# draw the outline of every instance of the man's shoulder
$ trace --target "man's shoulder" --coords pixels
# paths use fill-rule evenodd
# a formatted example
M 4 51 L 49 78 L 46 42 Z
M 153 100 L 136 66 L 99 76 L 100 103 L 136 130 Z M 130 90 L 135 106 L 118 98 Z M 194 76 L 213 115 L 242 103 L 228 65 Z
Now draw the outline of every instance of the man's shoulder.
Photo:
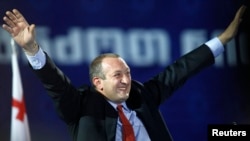
M 143 83 L 137 80 L 132 79 L 132 85 L 144 86 L 143 85 Z

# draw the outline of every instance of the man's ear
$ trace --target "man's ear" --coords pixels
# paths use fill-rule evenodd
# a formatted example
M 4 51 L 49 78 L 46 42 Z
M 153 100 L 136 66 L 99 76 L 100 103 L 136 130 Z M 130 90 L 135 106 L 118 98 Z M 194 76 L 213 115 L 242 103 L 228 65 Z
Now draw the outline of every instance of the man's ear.
M 100 78 L 96 77 L 93 77 L 92 81 L 94 85 L 96 88 L 97 89 L 100 91 L 104 90 L 103 89 L 102 84 Z

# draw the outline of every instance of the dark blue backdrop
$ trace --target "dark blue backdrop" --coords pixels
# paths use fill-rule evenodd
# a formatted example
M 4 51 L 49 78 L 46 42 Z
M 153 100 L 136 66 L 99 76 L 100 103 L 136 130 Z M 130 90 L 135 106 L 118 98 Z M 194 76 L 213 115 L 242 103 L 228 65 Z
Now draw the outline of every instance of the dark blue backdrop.
M 5 11 L 15 8 L 19 9 L 30 23 L 35 23 L 37 27 L 37 36 L 39 44 L 46 50 L 59 66 L 69 77 L 76 86 L 89 82 L 88 75 L 88 65 L 91 59 L 99 53 L 112 51 L 121 54 L 131 67 L 133 79 L 144 81 L 160 71 L 184 53 L 217 35 L 229 24 L 242 1 L 238 0 L 126 0 L 77 0 L 73 1 L 49 0 L 26 0 L 18 1 L 10 0 L 6 1 L 0 0 L 0 13 L 2 18 Z M 207 125 L 211 123 L 221 123 L 230 124 L 234 122 L 241 124 L 250 124 L 249 96 L 250 92 L 249 57 L 249 47 L 246 41 L 249 21 L 249 17 L 241 26 L 240 33 L 228 46 L 227 51 L 216 60 L 216 64 L 208 68 L 191 79 L 169 99 L 161 106 L 161 110 L 171 133 L 175 141 L 207 141 Z M 19 61 L 32 140 L 37 141 L 52 141 L 56 140 L 65 141 L 70 140 L 65 124 L 57 117 L 52 103 L 40 83 L 28 67 L 24 55 L 20 52 Z M 11 81 L 12 77 L 10 59 L 11 52 L 9 35 L 1 29 L 0 34 L 0 113 L 0 141 L 8 141 L 10 134 L 11 88 Z

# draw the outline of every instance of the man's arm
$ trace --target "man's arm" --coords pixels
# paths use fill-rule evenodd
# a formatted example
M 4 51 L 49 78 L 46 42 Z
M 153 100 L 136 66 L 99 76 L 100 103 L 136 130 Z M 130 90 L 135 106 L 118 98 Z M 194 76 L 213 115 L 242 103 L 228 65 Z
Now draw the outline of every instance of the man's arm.
M 163 71 L 157 75 L 152 79 L 144 83 L 144 86 L 153 94 L 151 98 L 155 101 L 157 105 L 161 104 L 167 98 L 177 89 L 185 83 L 187 79 L 196 74 L 205 68 L 214 63 L 214 58 L 221 54 L 224 50 L 224 46 L 233 38 L 234 38 L 237 33 L 239 25 L 241 21 L 241 18 L 246 8 L 245 6 L 241 6 L 237 12 L 233 20 L 229 25 L 224 32 L 217 37 L 207 42 L 200 47 L 186 54 L 170 65 Z M 157 92 L 160 95 L 156 95 Z
M 44 53 L 42 49 L 37 45 L 35 37 L 35 24 L 29 25 L 28 23 L 22 14 L 18 10 L 14 9 L 14 10 L 6 12 L 6 15 L 3 19 L 5 23 L 2 26 L 13 38 L 18 45 L 22 48 L 28 59 L 32 67 L 34 72 L 43 84 L 44 88 L 46 89 L 49 95 L 53 100 L 55 104 L 60 117 L 66 122 L 69 123 L 76 120 L 78 118 L 80 110 L 79 111 L 81 97 L 80 93 L 71 83 L 68 77 L 64 75 L 61 71 L 53 62 L 48 55 Z

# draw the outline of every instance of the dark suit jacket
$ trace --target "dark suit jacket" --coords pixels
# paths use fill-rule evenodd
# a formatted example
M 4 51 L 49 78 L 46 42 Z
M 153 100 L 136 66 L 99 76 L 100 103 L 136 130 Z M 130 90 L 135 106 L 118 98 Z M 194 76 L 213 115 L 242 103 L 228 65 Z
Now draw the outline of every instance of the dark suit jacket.
M 42 69 L 34 71 L 42 82 L 49 95 L 53 100 L 59 115 L 62 120 L 65 121 L 68 127 L 74 141 L 114 141 L 115 139 L 116 127 L 118 116 L 116 111 L 106 100 L 104 96 L 99 93 L 92 87 L 87 85 L 80 88 L 75 88 L 67 77 L 61 72 L 46 54 L 46 64 Z M 178 88 L 191 76 L 195 74 L 204 68 L 214 63 L 214 58 L 211 51 L 206 45 L 202 45 L 202 46 L 183 56 L 172 64 L 167 67 L 160 73 L 142 84 L 133 80 L 129 99 L 126 102 L 128 107 L 135 111 L 143 123 L 152 141 L 171 141 L 172 138 L 162 117 L 159 111 L 159 106 Z

